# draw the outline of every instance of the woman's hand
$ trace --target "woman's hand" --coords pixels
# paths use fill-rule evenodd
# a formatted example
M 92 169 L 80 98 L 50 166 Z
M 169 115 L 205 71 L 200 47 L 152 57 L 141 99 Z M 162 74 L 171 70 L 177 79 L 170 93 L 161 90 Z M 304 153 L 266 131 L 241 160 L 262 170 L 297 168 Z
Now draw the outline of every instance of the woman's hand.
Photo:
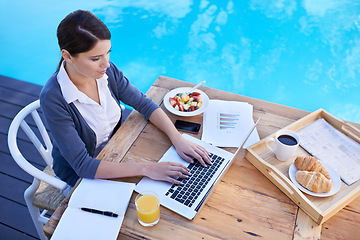
M 190 174 L 188 169 L 183 165 L 179 163 L 170 162 L 150 163 L 122 163 L 112 162 L 101 160 L 96 173 L 95 178 L 101 178 L 101 179 L 139 176 L 146 176 L 154 180 L 158 180 L 165 181 L 169 182 L 173 184 L 183 184 L 176 178 L 187 178 Z
M 170 139 L 172 143 L 175 147 L 178 153 L 182 158 L 188 162 L 193 163 L 194 159 L 198 160 L 201 164 L 201 165 L 205 167 L 206 163 L 211 164 L 211 160 L 208 153 L 206 149 L 184 138 L 178 131 L 174 126 L 174 125 L 168 117 L 160 107 L 152 113 L 150 117 L 150 121 L 167 135 Z
M 175 178 L 179 177 L 183 179 L 188 177 L 190 174 L 187 168 L 183 165 L 179 163 L 169 162 L 161 162 L 159 163 L 153 163 L 147 164 L 146 169 L 144 175 L 154 180 L 158 180 L 165 181 L 169 182 L 173 184 L 183 184 Z
M 175 140 L 174 140 L 173 144 L 176 149 L 178 153 L 182 158 L 188 162 L 193 163 L 195 159 L 199 161 L 201 165 L 205 167 L 207 162 L 207 164 L 212 164 L 208 151 L 203 147 L 192 142 L 186 139 L 181 135 Z

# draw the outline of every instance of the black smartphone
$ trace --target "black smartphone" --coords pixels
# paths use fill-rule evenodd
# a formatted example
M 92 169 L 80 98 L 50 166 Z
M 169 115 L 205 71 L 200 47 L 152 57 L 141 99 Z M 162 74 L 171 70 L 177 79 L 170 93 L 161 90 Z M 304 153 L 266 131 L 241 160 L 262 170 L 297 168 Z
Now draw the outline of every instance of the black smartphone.
M 180 120 L 176 120 L 175 125 L 175 127 L 179 130 L 181 130 L 193 133 L 198 133 L 200 129 L 201 125 L 202 124 L 191 122 Z

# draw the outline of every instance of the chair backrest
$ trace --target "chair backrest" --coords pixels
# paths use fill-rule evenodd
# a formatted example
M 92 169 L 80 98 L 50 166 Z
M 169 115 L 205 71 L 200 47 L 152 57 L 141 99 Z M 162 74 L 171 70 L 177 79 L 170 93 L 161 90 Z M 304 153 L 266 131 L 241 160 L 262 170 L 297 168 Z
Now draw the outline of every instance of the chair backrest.
M 40 101 L 36 100 L 25 107 L 16 115 L 11 124 L 9 129 L 8 136 L 8 144 L 10 152 L 12 156 L 19 166 L 25 171 L 34 177 L 51 185 L 57 188 L 62 190 L 66 188 L 67 184 L 59 179 L 53 177 L 43 172 L 37 168 L 27 161 L 21 153 L 18 147 L 17 142 L 17 136 L 19 127 L 21 127 L 26 134 L 34 145 L 48 166 L 52 167 L 53 161 L 51 154 L 52 148 L 52 144 L 50 138 L 42 121 L 37 110 L 40 106 Z M 30 115 L 31 115 L 40 133 L 43 143 L 44 141 L 45 147 L 25 120 L 25 118 Z

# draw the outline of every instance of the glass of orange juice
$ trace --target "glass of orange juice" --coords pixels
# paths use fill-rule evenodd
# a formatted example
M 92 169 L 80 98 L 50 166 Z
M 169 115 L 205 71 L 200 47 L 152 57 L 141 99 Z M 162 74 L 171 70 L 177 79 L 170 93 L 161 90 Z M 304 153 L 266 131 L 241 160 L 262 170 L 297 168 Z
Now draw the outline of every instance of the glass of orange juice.
M 160 207 L 159 198 L 156 193 L 149 191 L 145 191 L 138 194 L 135 200 L 135 203 L 137 212 L 138 220 L 140 224 L 146 227 L 150 227 L 155 225 L 159 222 L 160 216 Z

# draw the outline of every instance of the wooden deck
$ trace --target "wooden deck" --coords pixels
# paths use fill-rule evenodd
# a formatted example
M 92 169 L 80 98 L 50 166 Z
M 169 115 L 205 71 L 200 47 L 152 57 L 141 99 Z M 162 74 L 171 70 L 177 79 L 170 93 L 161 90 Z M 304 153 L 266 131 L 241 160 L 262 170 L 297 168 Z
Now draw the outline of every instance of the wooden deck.
M 6 77 L 0 75 L 0 184 L 0 239 L 39 239 L 24 200 L 23 194 L 25 190 L 32 182 L 32 177 L 19 167 L 10 155 L 7 142 L 7 135 L 10 124 L 15 115 L 26 105 L 38 99 L 42 86 L 33 84 L 18 80 Z M 38 160 L 39 155 L 29 140 L 20 133 L 18 142 L 20 150 L 27 153 L 25 156 L 35 165 L 40 168 L 44 167 L 43 163 Z M 132 110 L 126 109 L 123 120 L 124 120 Z

